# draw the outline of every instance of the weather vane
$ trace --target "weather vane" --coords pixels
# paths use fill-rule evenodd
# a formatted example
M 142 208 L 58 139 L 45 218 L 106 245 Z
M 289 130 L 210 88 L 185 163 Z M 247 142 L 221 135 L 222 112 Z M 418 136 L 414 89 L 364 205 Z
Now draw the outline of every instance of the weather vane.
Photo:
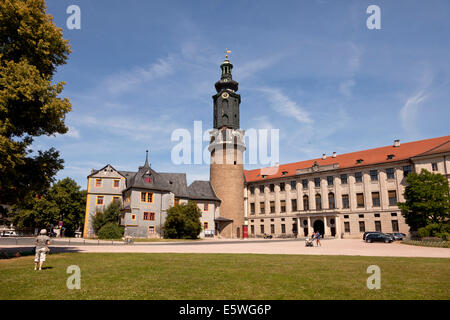
M 231 53 L 231 49 L 230 51 L 227 47 L 225 52 L 226 52 L 225 58 L 228 59 L 228 53 L 229 55 Z

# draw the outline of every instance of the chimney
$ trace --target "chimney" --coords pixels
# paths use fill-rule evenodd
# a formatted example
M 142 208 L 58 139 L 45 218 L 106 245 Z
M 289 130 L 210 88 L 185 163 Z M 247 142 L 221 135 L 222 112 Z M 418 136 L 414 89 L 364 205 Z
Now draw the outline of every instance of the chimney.
M 395 140 L 394 141 L 394 147 L 399 147 L 400 145 L 400 141 L 401 140 L 397 139 Z
M 94 170 L 95 169 L 91 168 L 91 174 L 95 173 L 94 172 Z
M 333 152 L 332 157 L 335 158 L 336 158 L 336 152 Z
M 326 154 L 323 154 L 322 156 L 322 160 L 325 160 L 326 158 Z

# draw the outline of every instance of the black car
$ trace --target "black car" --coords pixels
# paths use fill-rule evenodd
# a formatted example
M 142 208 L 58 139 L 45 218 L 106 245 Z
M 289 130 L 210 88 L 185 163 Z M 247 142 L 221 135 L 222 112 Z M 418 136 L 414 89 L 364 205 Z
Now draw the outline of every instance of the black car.
M 363 240 L 366 240 L 367 235 L 370 234 L 381 234 L 381 232 L 364 232 L 363 236 Z
M 376 242 L 382 242 L 389 243 L 393 242 L 393 237 L 390 236 L 382 233 L 371 233 L 367 235 L 366 236 L 365 240 L 367 243 Z
M 405 237 L 407 236 L 403 233 L 391 233 L 389 234 L 393 236 L 395 240 L 403 240 L 404 236 Z

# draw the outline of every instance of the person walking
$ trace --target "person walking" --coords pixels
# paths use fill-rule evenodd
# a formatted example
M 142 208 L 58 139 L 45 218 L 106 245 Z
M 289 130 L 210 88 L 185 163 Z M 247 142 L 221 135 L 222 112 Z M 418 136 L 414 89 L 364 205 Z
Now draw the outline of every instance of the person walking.
M 316 246 L 320 246 L 318 245 L 322 246 L 321 245 L 320 241 L 321 235 L 318 230 L 317 233 L 315 235 L 316 242 Z
M 42 266 L 46 259 L 46 254 L 50 251 L 48 247 L 50 243 L 50 239 L 47 235 L 47 231 L 43 228 L 40 232 L 40 235 L 36 238 L 35 243 L 36 248 L 35 249 L 35 261 L 34 270 L 37 270 L 38 264 L 39 266 L 39 270 L 42 270 Z

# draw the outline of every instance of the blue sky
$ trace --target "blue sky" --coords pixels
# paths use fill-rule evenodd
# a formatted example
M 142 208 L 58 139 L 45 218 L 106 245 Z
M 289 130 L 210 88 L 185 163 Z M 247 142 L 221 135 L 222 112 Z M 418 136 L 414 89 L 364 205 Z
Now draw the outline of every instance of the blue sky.
M 85 189 L 90 168 L 99 169 L 108 163 L 120 170 L 134 170 L 145 161 L 145 150 L 150 149 L 149 159 L 154 170 L 165 172 L 186 172 L 190 182 L 196 179 L 209 180 L 209 167 L 205 165 L 174 165 L 171 161 L 171 149 L 177 144 L 170 139 L 173 130 L 183 127 L 193 132 L 193 121 L 202 120 L 204 129 L 212 127 L 212 96 L 215 92 L 214 84 L 220 77 L 219 65 L 223 61 L 225 48 L 232 49 L 233 77 L 240 83 L 242 128 L 280 128 L 280 163 L 286 163 L 320 157 L 324 153 L 343 153 L 391 144 L 395 138 L 403 142 L 449 135 L 450 102 L 450 4 L 449 0 L 421 1 L 330 0 L 304 1 L 213 1 L 78 0 L 47 0 L 48 10 L 71 44 L 73 51 L 66 65 L 59 68 L 54 80 L 67 82 L 63 95 L 71 100 L 74 109 L 65 120 L 70 129 L 68 134 L 36 138 L 33 149 L 57 148 L 65 162 L 65 169 L 59 172 L 57 178 L 72 177 Z M 367 6 L 377 4 L 381 10 L 381 30 L 369 30 L 366 26 Z M 66 8 L 74 3 L 81 8 L 81 30 L 68 30 Z

